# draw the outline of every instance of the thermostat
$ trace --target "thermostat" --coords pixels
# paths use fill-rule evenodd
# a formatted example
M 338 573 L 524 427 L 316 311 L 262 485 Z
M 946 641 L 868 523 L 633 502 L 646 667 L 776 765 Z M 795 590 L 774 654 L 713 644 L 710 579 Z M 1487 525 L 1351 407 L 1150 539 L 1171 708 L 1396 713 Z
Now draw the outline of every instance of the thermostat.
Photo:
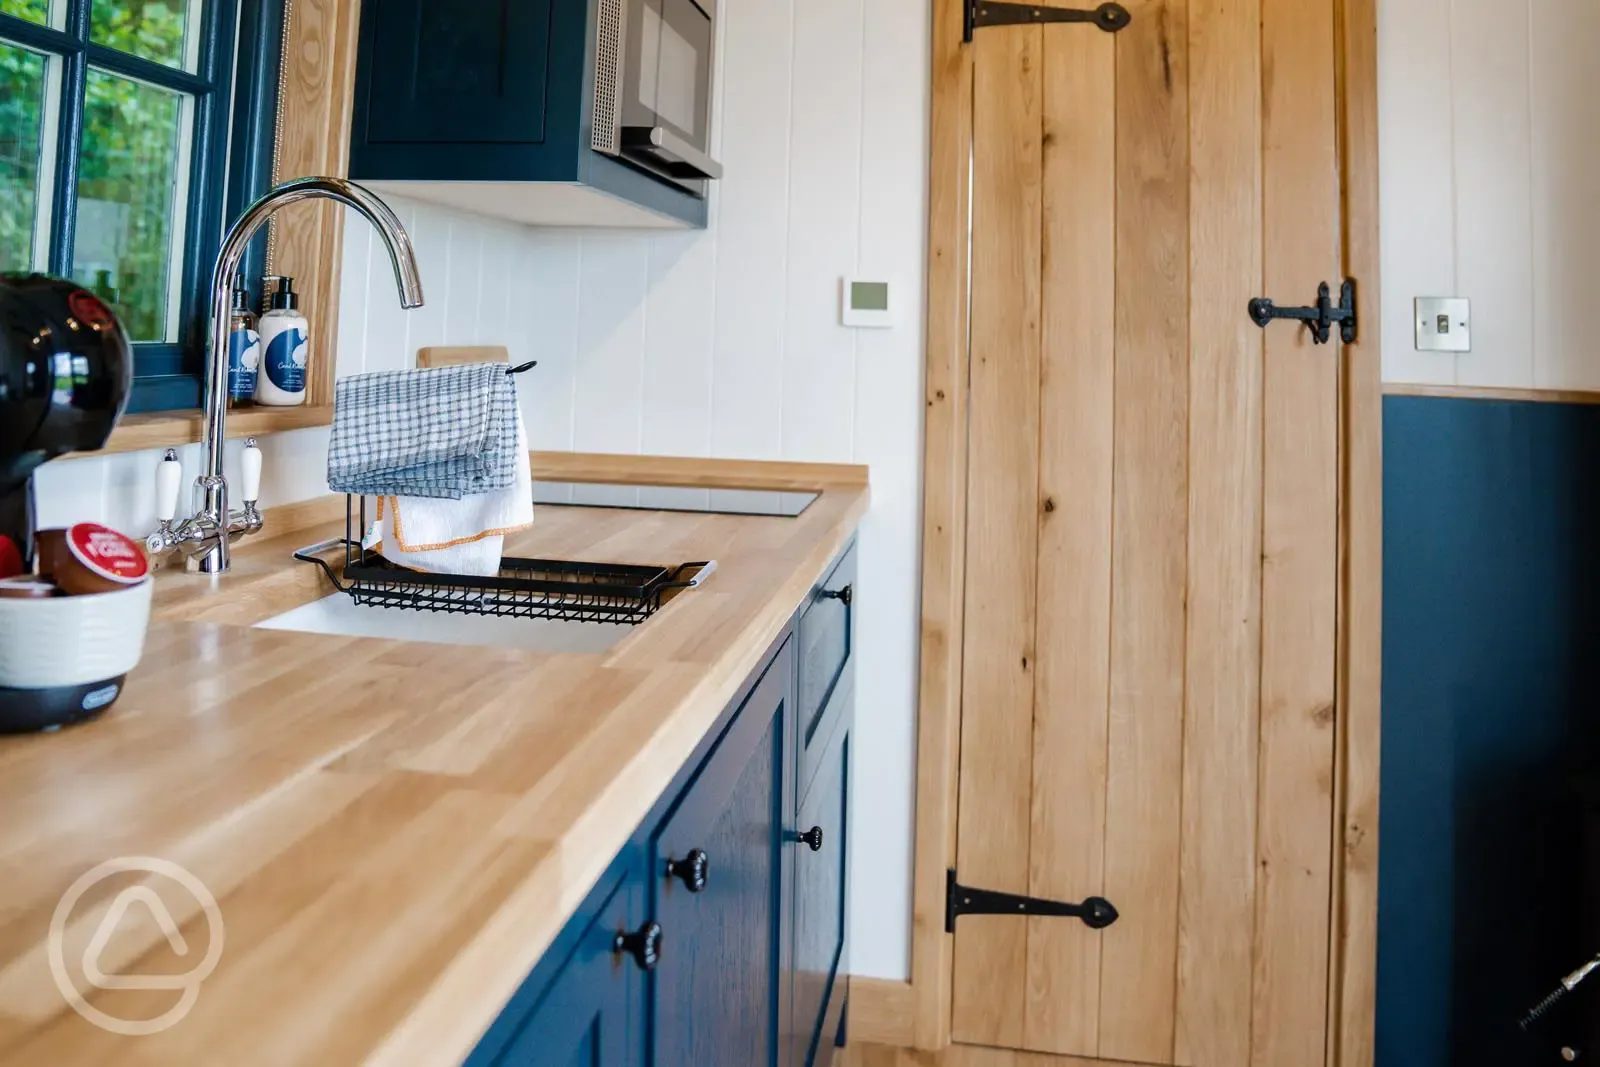
M 891 328 L 894 324 L 894 314 L 889 281 L 844 278 L 841 289 L 841 325 L 848 327 L 871 328 Z

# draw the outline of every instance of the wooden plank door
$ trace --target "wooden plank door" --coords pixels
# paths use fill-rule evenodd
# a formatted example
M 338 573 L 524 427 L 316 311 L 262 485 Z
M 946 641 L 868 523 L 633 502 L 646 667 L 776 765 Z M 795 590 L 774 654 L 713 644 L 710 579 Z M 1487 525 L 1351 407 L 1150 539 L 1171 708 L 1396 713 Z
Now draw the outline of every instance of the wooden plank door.
M 1315 347 L 1306 330 L 1285 322 L 1260 330 L 1245 314 L 1252 296 L 1301 305 L 1341 277 L 1333 0 L 1126 0 L 1133 23 L 1115 35 L 1081 23 L 978 28 L 973 44 L 968 467 L 957 864 L 963 884 L 1055 899 L 1109 898 L 1122 918 L 1099 933 L 1072 919 L 965 916 L 956 923 L 951 1027 L 955 1041 L 1141 1063 L 1228 1067 L 1305 1067 L 1325 1061 L 1333 799 L 1338 486 L 1338 343 Z

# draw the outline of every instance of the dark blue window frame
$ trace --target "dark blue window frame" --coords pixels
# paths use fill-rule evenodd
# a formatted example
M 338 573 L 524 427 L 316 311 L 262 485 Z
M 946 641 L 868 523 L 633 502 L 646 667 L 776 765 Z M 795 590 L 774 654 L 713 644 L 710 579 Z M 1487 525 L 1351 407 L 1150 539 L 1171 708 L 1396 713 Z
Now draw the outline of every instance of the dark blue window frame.
M 47 272 L 64 277 L 71 275 L 76 215 L 78 161 L 82 143 L 86 82 L 90 67 L 189 95 L 194 101 L 184 258 L 175 273 L 180 285 L 179 341 L 171 343 L 142 342 L 134 345 L 135 381 L 128 412 L 154 412 L 198 407 L 205 354 L 210 276 L 224 227 L 270 184 L 285 0 L 205 0 L 201 12 L 199 58 L 194 74 L 96 44 L 90 40 L 90 0 L 66 0 L 64 29 L 56 29 L 0 13 L 0 38 L 62 59 L 61 105 L 58 126 Z M 264 259 L 264 239 L 246 261 L 246 277 L 259 277 Z

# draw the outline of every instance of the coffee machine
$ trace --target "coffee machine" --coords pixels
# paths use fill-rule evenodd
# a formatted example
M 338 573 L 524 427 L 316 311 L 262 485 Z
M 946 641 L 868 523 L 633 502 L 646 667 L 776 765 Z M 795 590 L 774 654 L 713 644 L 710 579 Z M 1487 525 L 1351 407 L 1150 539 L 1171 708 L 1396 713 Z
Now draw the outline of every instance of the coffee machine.
M 132 355 L 123 327 L 99 296 L 73 283 L 44 276 L 0 273 L 0 575 L 32 572 L 35 553 L 34 472 L 47 461 L 67 453 L 98 450 L 103 447 L 127 405 L 132 381 Z M 114 672 L 87 678 L 69 678 L 70 684 L 37 683 L 27 686 L 0 680 L 0 733 L 51 728 L 91 717 L 114 699 L 122 678 Z M 24 648 L 36 627 L 14 627 L 0 658 L 41 663 L 54 652 Z M 58 643 L 95 640 L 94 630 L 51 610 L 59 628 Z
M 26 568 L 32 564 L 34 532 L 32 474 L 45 462 L 66 453 L 98 450 L 104 445 L 127 405 L 132 380 L 132 358 L 126 334 L 114 314 L 97 295 L 73 283 L 40 275 L 0 274 L 0 537 L 8 540 Z

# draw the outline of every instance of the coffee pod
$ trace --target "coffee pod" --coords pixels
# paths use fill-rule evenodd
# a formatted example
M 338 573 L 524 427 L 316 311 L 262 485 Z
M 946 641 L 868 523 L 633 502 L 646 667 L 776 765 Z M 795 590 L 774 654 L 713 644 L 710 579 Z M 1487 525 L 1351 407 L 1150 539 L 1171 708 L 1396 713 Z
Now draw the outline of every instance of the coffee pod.
M 64 550 L 53 551 L 50 574 L 56 584 L 67 594 L 78 595 L 110 592 L 136 585 L 148 579 L 150 572 L 149 562 L 140 543 L 98 523 L 78 523 L 66 529 L 61 539 Z

